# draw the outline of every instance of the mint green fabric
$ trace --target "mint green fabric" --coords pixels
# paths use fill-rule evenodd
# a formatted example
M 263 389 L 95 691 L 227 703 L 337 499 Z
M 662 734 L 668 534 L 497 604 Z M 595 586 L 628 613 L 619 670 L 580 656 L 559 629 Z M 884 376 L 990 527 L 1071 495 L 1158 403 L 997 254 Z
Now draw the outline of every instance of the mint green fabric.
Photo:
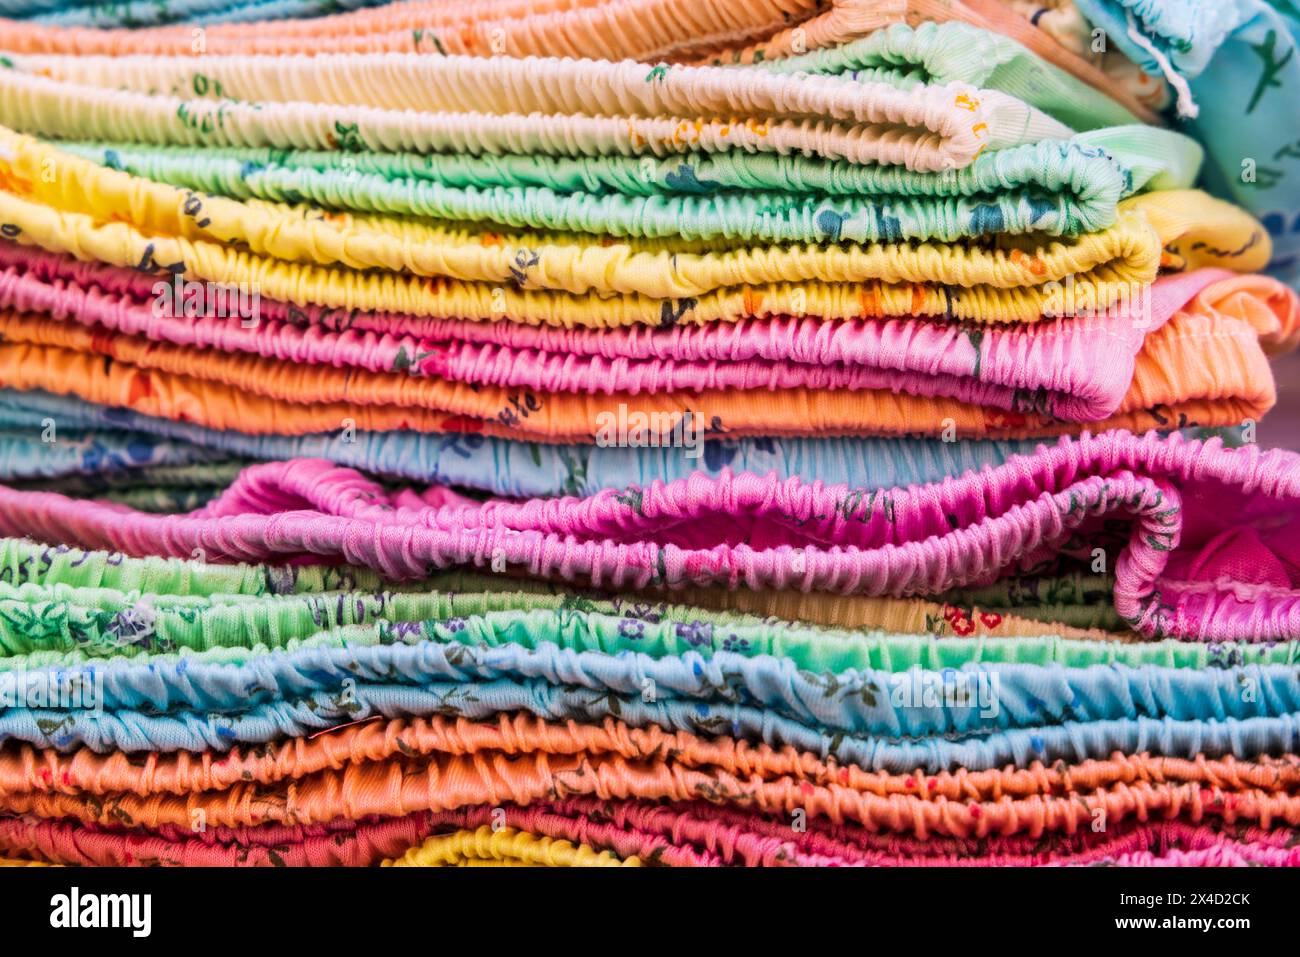
M 109 553 L 45 547 L 5 538 L 0 544 L 0 667 L 8 669 L 172 653 L 201 654 L 208 661 L 240 661 L 275 648 L 362 646 L 417 642 L 426 638 L 490 646 L 514 644 L 533 649 L 546 642 L 577 651 L 638 652 L 658 657 L 719 651 L 790 658 L 800 670 L 825 671 L 958 667 L 969 662 L 1088 666 L 1103 664 L 1149 665 L 1178 668 L 1288 663 L 1300 659 L 1300 644 L 1215 645 L 1169 641 L 1150 643 L 1065 640 L 1050 633 L 1028 638 L 948 638 L 814 627 L 663 603 L 648 598 L 587 595 L 548 584 L 452 573 L 399 589 L 384 585 L 372 572 L 348 568 L 215 565 L 177 559 L 134 559 Z M 1087 598 L 1085 578 L 1030 594 L 1021 585 L 1005 589 L 1005 598 L 1027 604 L 1045 596 Z
M 181 610 L 151 606 L 155 625 L 165 619 L 173 637 L 198 636 L 214 640 L 199 650 L 180 644 L 180 650 L 140 650 L 135 654 L 112 654 L 113 663 L 136 659 L 159 663 L 186 658 L 209 664 L 250 662 L 276 649 L 367 647 L 435 641 L 486 647 L 513 647 L 537 650 L 548 644 L 578 652 L 592 651 L 612 655 L 633 652 L 660 659 L 695 652 L 707 658 L 715 652 L 789 659 L 797 669 L 818 673 L 863 670 L 904 671 L 916 667 L 934 671 L 971 664 L 1059 665 L 1074 668 L 1114 665 L 1200 669 L 1214 666 L 1290 664 L 1300 660 L 1300 643 L 1259 644 L 1225 647 L 1174 641 L 1151 643 L 1076 641 L 1047 636 L 1036 638 L 948 638 L 807 628 L 777 623 L 711 622 L 703 619 L 647 621 L 637 617 L 609 614 L 535 596 L 522 604 L 559 606 L 483 611 L 504 594 L 412 595 L 381 605 L 376 596 L 341 595 L 335 600 L 340 608 L 351 602 L 375 616 L 370 623 L 314 628 L 310 604 L 319 612 L 335 596 L 321 595 L 318 601 L 239 603 L 220 606 L 191 620 Z M 72 647 L 40 648 L 0 657 L 0 671 L 78 665 L 104 660 L 103 646 L 94 643 L 108 633 L 87 630 Z M 7 638 L 21 634 L 10 607 L 1 613 Z M 262 642 L 287 624 L 300 628 L 298 637 Z M 433 618 L 404 617 L 421 605 Z M 271 612 L 254 625 L 247 612 Z M 44 612 L 50 607 L 37 604 L 31 610 Z
M 778 242 L 947 240 L 999 233 L 1076 234 L 1101 230 L 1115 223 L 1119 201 L 1144 189 L 1184 189 L 1194 184 L 1203 154 L 1194 141 L 1173 132 L 1138 125 L 1092 131 L 1068 141 L 1046 141 L 982 154 L 968 168 L 940 173 L 918 173 L 899 166 L 871 166 L 792 155 L 728 153 L 706 158 L 655 160 L 626 157 L 571 158 L 515 155 L 494 156 L 345 153 L 217 147 L 197 152 L 185 147 L 59 142 L 59 148 L 107 166 L 167 184 L 240 200 L 260 199 L 371 213 L 407 215 L 459 224 L 470 222 L 629 237 Z

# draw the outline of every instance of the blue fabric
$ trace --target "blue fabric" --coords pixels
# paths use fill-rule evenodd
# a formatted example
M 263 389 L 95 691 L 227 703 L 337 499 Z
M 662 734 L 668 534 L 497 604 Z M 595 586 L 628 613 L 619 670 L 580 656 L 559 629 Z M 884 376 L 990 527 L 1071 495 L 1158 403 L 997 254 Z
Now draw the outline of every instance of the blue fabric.
M 1267 227 L 1275 246 L 1268 272 L 1300 290 L 1300 49 L 1300 4 L 1295 0 L 1097 0 L 1075 0 L 1081 12 L 1146 73 L 1185 79 L 1198 115 L 1183 121 L 1182 130 L 1200 141 L 1208 153 L 1202 178 L 1206 189 L 1249 210 Z M 1155 55 L 1132 37 L 1133 30 L 1165 59 L 1169 68 L 1163 67 Z M 1253 162 L 1254 182 L 1242 179 L 1244 161 Z M 1179 111 L 1186 114 L 1191 104 L 1184 102 Z
M 205 448 L 188 442 L 154 437 L 143 433 L 60 431 L 56 429 L 54 441 L 44 442 L 38 433 L 0 430 L 0 480 L 10 481 L 60 477 L 72 475 L 110 475 L 151 467 L 171 467 L 230 461 L 230 456 L 219 450 Z

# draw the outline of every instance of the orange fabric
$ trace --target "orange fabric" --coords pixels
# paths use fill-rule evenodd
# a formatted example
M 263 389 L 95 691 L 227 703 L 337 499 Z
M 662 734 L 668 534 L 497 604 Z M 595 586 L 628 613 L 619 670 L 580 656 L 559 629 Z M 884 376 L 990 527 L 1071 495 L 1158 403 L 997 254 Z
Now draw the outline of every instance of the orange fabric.
M 220 24 L 204 27 L 200 43 L 189 24 L 132 30 L 46 27 L 28 23 L 0 22 L 0 48 L 32 53 L 213 55 L 221 53 L 280 54 L 331 52 L 413 52 L 433 54 L 575 56 L 610 59 L 700 56 L 760 37 L 809 17 L 825 6 L 824 0 L 733 0 L 727 3 L 689 3 L 678 0 L 541 0 L 532 3 L 522 0 L 426 0 L 354 11 L 316 19 Z
M 245 783 L 272 786 L 326 772 L 340 772 L 393 759 L 416 759 L 430 755 L 478 756 L 493 760 L 525 756 L 619 758 L 634 762 L 655 762 L 669 755 L 678 768 L 717 769 L 750 781 L 788 778 L 820 786 L 836 786 L 881 797 L 909 795 L 928 801 L 995 801 L 1140 784 L 1192 784 L 1222 791 L 1284 792 L 1300 787 L 1300 758 L 1294 756 L 1250 762 L 1231 757 L 1186 759 L 1117 754 L 1108 760 L 1089 760 L 1076 765 L 1034 763 L 1023 769 L 897 774 L 864 770 L 788 747 L 778 748 L 724 737 L 710 738 L 653 727 L 634 728 L 608 717 L 600 724 L 548 721 L 531 716 L 503 714 L 486 721 L 453 718 L 370 721 L 307 738 L 223 753 L 100 754 L 87 749 L 67 753 L 22 746 L 0 752 L 0 795 L 62 794 L 68 796 L 89 794 L 180 795 L 225 790 Z
M 527 402 L 528 392 L 440 385 L 443 392 L 457 393 L 453 406 L 442 410 L 366 405 L 364 396 L 355 394 L 346 401 L 295 406 L 290 396 L 265 397 L 249 393 L 254 383 L 265 382 L 269 371 L 245 367 L 232 386 L 142 370 L 81 353 L 43 347 L 8 345 L 0 347 L 0 380 L 17 389 L 41 389 L 214 428 L 291 435 L 338 431 L 348 426 L 373 431 L 472 432 L 511 439 L 562 442 L 591 442 L 598 413 L 617 408 L 620 398 L 551 398 L 527 419 L 520 420 L 514 400 Z M 728 436 L 939 434 L 951 422 L 958 437 L 1023 437 L 1077 434 L 1081 424 L 1056 422 L 1018 412 L 969 407 L 955 402 L 881 393 L 825 393 L 809 390 L 790 390 L 769 394 L 701 394 L 689 403 L 670 397 L 630 397 L 628 413 L 680 413 L 689 407 L 703 423 L 719 417 Z M 1095 430 L 1124 429 L 1136 432 L 1179 425 L 1232 426 L 1258 418 L 1272 406 L 1272 379 L 1254 379 L 1267 400 L 1184 401 L 1121 413 L 1089 426 Z M 305 384 L 302 394 L 312 394 L 314 370 L 291 369 Z M 586 412 L 587 428 L 582 426 L 582 416 L 566 415 L 575 405 Z
M 818 784 L 793 776 L 743 776 L 721 768 L 694 769 L 679 762 L 675 755 L 629 758 L 613 755 L 479 752 L 474 754 L 390 759 L 383 762 L 328 770 L 276 786 L 242 782 L 224 790 L 183 795 L 110 793 L 103 795 L 51 793 L 8 794 L 0 804 L 8 811 L 135 827 L 188 826 L 200 819 L 207 826 L 241 826 L 267 823 L 312 824 L 337 817 L 396 816 L 422 810 L 445 810 L 472 805 L 524 804 L 584 795 L 607 799 L 688 800 L 702 798 L 768 813 L 804 813 L 838 823 L 855 821 L 869 830 L 964 837 L 1075 831 L 1092 825 L 1099 815 L 1107 822 L 1136 819 L 1254 821 L 1264 827 L 1300 824 L 1300 796 L 1252 785 L 1227 793 L 1197 783 L 1139 779 L 1069 794 L 1033 793 L 1018 798 L 999 788 L 988 796 L 933 799 L 913 793 L 876 794 L 854 788 L 851 768 L 839 771 L 850 782 Z

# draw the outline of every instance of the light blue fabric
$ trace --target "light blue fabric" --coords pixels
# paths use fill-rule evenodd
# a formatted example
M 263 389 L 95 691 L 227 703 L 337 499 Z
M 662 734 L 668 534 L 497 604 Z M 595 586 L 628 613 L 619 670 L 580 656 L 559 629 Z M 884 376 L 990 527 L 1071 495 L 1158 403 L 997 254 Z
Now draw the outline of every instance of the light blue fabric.
M 68 2 L 64 0 L 0 0 L 0 15 L 47 25 L 70 27 L 126 28 L 181 23 L 206 25 L 266 20 L 307 19 L 387 4 L 392 0 L 254 0 L 247 2 L 232 0 L 125 0 L 121 2 Z
M 152 467 L 170 467 L 229 461 L 230 456 L 218 449 L 210 449 L 181 440 L 163 439 L 142 433 L 116 432 L 54 431 L 55 441 L 45 442 L 39 436 L 39 431 L 11 431 L 0 427 L 0 481 L 9 481 L 79 475 L 96 475 L 115 474 Z
M 68 653 L 34 653 L 0 660 L 0 678 L 77 680 L 100 689 L 98 703 L 107 711 L 156 715 L 190 711 L 239 714 L 253 707 L 331 695 L 345 706 L 360 708 L 448 682 L 477 686 L 503 681 L 633 697 L 648 701 L 701 701 L 715 707 L 740 704 L 817 728 L 898 739 L 937 736 L 960 738 L 1016 728 L 1149 717 L 1188 721 L 1276 717 L 1300 710 L 1300 677 L 1294 667 L 1281 665 L 1212 669 L 1114 665 L 1076 667 L 974 662 L 940 672 L 859 670 L 817 673 L 800 669 L 788 658 L 721 651 L 655 657 L 635 652 L 580 651 L 543 640 L 534 646 L 465 644 L 456 640 L 451 624 L 431 628 L 438 638 L 409 644 L 305 644 L 266 653 L 232 649 L 68 663 Z M 432 710 L 407 712 L 418 717 L 438 713 Z M 42 665 L 49 657 L 63 664 Z
M 1186 90 L 1179 105 L 1183 130 L 1199 140 L 1208 151 L 1202 180 L 1208 190 L 1247 209 L 1265 224 L 1275 244 L 1269 273 L 1300 290 L 1300 2 L 1292 0 L 1076 0 L 1080 11 L 1131 59 L 1152 75 L 1170 77 L 1176 90 L 1185 80 Z M 1243 162 L 1253 163 L 1254 182 L 1243 180 Z
M 10 438 L 0 438 L 0 480 L 46 468 L 45 476 L 95 470 L 104 455 L 148 456 L 147 444 L 165 439 L 189 441 L 204 447 L 254 459 L 322 458 L 366 471 L 433 483 L 480 489 L 511 497 L 589 496 L 603 489 L 685 478 L 698 469 L 716 475 L 724 468 L 761 474 L 771 472 L 834 484 L 887 488 L 930 482 L 1006 461 L 1011 455 L 1030 454 L 1043 443 L 1039 440 L 944 442 L 938 439 L 847 438 L 713 439 L 706 441 L 699 457 L 689 458 L 678 448 L 609 448 L 517 442 L 467 434 L 434 435 L 405 432 L 357 432 L 352 442 L 337 434 L 298 437 L 254 436 L 142 415 L 131 410 L 99 406 L 76 398 L 0 389 L 0 427 Z M 40 438 L 41 421 L 53 417 L 61 433 L 81 444 L 92 440 L 97 450 L 80 466 L 74 453 L 47 461 Z
M 1107 758 L 1116 751 L 1190 758 L 1232 755 L 1242 758 L 1295 752 L 1300 745 L 1300 714 L 1220 720 L 1131 719 L 1065 723 L 996 732 L 959 741 L 936 737 L 907 741 L 822 731 L 756 706 L 667 699 L 647 703 L 642 696 L 503 680 L 475 683 L 435 682 L 416 688 L 389 686 L 370 688 L 363 700 L 321 693 L 299 700 L 256 705 L 238 715 L 188 711 L 165 715 L 130 712 L 8 709 L 0 713 L 0 743 L 12 740 L 65 751 L 85 746 L 97 751 L 161 752 L 217 750 L 308 735 L 376 715 L 398 718 L 435 714 L 483 719 L 518 710 L 553 720 L 600 721 L 610 716 L 636 727 L 651 725 L 709 736 L 725 735 L 795 748 L 866 768 L 901 773 L 920 768 L 932 773 L 961 767 L 976 770 L 1059 760 L 1073 762 Z

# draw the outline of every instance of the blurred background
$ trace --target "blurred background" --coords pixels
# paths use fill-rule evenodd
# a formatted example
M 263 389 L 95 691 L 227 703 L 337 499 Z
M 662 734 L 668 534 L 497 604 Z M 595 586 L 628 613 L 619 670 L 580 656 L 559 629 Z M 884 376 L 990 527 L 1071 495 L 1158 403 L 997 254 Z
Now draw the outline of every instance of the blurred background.
M 1295 352 L 1274 360 L 1273 366 L 1278 394 L 1278 403 L 1272 411 L 1263 417 L 1258 430 L 1258 442 L 1265 447 L 1280 447 L 1300 451 L 1300 352 Z

